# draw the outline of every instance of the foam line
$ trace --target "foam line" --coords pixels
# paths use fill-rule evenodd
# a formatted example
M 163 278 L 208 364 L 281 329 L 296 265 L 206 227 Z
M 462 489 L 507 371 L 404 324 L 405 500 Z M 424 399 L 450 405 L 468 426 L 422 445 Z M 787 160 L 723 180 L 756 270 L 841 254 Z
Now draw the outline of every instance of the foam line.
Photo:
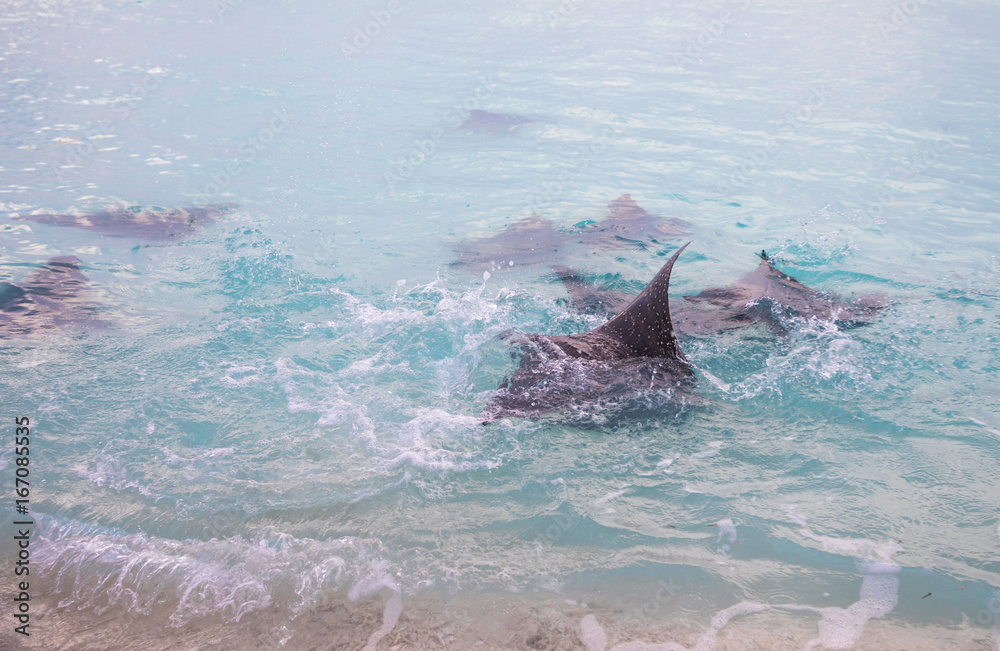
M 383 614 L 383 622 L 381 628 L 371 635 L 363 651 L 376 651 L 377 643 L 386 635 L 392 631 L 398 621 L 402 608 L 401 595 L 398 588 L 392 595 L 386 603 Z
M 402 608 L 401 592 L 397 585 L 386 575 L 384 574 L 376 580 L 371 582 L 362 582 L 354 586 L 349 593 L 349 600 L 354 601 L 361 597 L 365 597 L 374 593 L 384 587 L 389 589 L 393 593 L 386 603 L 383 613 L 383 619 L 382 626 L 369 637 L 363 651 L 375 651 L 379 641 L 394 629 L 401 614 Z
M 580 625 L 581 631 L 581 638 L 587 650 L 588 651 L 605 651 L 607 644 L 607 638 L 605 633 L 593 614 L 589 614 L 583 618 Z
M 611 651 L 711 651 L 715 649 L 717 633 L 734 617 L 773 609 L 802 612 L 811 612 L 819 615 L 818 636 L 807 643 L 805 650 L 821 647 L 833 651 L 853 648 L 860 638 L 865 626 L 870 619 L 883 617 L 894 609 L 898 602 L 899 567 L 896 563 L 874 560 L 861 560 L 860 565 L 864 575 L 860 590 L 859 600 L 846 608 L 834 607 L 816 607 L 800 605 L 773 605 L 749 602 L 740 602 L 712 616 L 710 627 L 698 640 L 694 647 L 689 649 L 676 643 L 652 644 L 635 641 L 617 645 Z M 818 536 L 804 529 L 806 537 L 822 542 L 829 552 L 881 557 L 889 554 L 894 543 L 883 545 L 864 540 L 834 538 Z M 607 639 L 596 619 L 589 614 L 580 625 L 588 651 L 592 651 L 589 640 Z M 994 637 L 1000 639 L 1000 621 L 994 623 L 992 631 Z

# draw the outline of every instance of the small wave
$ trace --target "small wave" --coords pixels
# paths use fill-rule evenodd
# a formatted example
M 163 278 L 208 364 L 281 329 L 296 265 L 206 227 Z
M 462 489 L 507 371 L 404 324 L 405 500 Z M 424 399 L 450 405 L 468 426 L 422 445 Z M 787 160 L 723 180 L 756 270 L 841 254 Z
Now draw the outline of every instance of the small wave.
M 165 604 L 174 610 L 169 617 L 172 626 L 179 627 L 196 618 L 211 616 L 228 623 L 236 623 L 249 613 L 273 607 L 287 609 L 291 618 L 318 603 L 324 594 L 350 589 L 352 600 L 378 589 L 371 577 L 387 577 L 391 569 L 379 542 L 348 537 L 325 541 L 294 537 L 270 528 L 249 539 L 238 536 L 222 540 L 203 541 L 167 539 L 100 528 L 41 516 L 36 557 L 44 576 L 52 578 L 54 591 L 60 598 L 58 607 L 103 613 L 116 606 L 144 615 Z M 394 588 L 398 602 L 399 589 Z

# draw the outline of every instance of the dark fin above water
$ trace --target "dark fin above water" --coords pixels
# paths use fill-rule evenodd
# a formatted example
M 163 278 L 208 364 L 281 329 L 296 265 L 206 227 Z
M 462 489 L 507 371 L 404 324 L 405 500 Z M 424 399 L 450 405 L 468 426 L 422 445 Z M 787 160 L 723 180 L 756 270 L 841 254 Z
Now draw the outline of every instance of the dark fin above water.
M 611 320 L 598 328 L 593 332 L 616 338 L 624 343 L 635 357 L 652 357 L 685 360 L 676 338 L 671 320 L 668 295 L 670 277 L 674 263 L 690 242 L 678 249 L 641 293 L 624 310 Z
M 87 214 L 34 214 L 20 215 L 15 218 L 49 225 L 95 231 L 115 236 L 151 240 L 164 240 L 187 235 L 202 225 L 214 222 L 218 216 L 235 208 L 236 204 L 210 204 L 210 205 L 182 208 L 172 208 L 133 206 L 126 208 L 114 208 L 103 212 Z
M 654 410 L 685 404 L 694 375 L 682 354 L 672 329 L 668 300 L 670 273 L 685 244 L 670 259 L 641 293 L 617 316 L 603 325 L 588 332 L 566 336 L 549 336 L 534 334 L 506 336 L 507 341 L 520 347 L 520 361 L 517 370 L 503 380 L 483 411 L 484 423 L 506 416 L 531 417 L 554 412 L 573 412 L 591 419 L 626 412 L 641 405 L 640 412 L 655 404 Z

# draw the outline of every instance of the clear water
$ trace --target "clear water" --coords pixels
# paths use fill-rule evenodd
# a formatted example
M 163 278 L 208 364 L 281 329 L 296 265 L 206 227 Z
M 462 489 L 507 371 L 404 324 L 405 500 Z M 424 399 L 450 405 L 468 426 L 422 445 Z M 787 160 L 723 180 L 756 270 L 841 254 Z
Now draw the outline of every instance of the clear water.
M 4 614 L 3 644 L 39 648 L 362 648 L 599 648 L 633 641 L 698 648 L 996 648 L 1000 632 L 1000 404 L 1000 219 L 998 213 L 1000 6 L 983 2 L 678 2 L 407 3 L 350 59 L 342 51 L 389 3 L 11 2 L 2 9 L 0 206 L 6 213 L 96 211 L 110 205 L 236 202 L 240 209 L 183 240 L 154 244 L 4 218 L 0 223 L 0 279 L 14 281 L 55 254 L 80 257 L 114 327 L 1 341 L 4 420 L 28 414 L 37 426 L 32 449 L 36 633 L 24 641 Z M 566 334 L 597 324 L 568 310 L 552 274 L 536 267 L 483 278 L 451 270 L 454 243 L 493 234 L 534 210 L 564 225 L 602 217 L 606 203 L 624 192 L 651 212 L 691 221 L 694 241 L 674 270 L 675 296 L 730 282 L 755 264 L 755 252 L 765 248 L 799 281 L 846 295 L 880 291 L 895 301 L 874 325 L 845 332 L 814 321 L 777 340 L 764 333 L 682 341 L 705 404 L 680 418 L 605 426 L 512 420 L 481 426 L 478 412 L 512 362 L 495 336 L 506 329 Z M 643 286 L 678 241 L 645 250 L 575 251 L 557 262 Z M 533 123 L 504 134 L 457 127 L 469 108 L 528 116 Z M 0 455 L 0 473 L 14 475 L 10 445 Z

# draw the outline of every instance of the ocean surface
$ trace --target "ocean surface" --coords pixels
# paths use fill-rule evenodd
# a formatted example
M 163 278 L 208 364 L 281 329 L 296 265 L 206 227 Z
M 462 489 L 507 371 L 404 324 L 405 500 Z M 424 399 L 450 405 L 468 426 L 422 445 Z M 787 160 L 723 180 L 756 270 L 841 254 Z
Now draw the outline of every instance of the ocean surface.
M 873 649 L 996 650 L 1000 636 L 1000 250 L 1000 4 L 985 2 L 931 1 L 491 2 L 22 1 L 5 0 L 0 18 L 0 280 L 16 283 L 53 256 L 78 257 L 104 324 L 0 339 L 3 500 L 0 647 L 30 649 L 611 649 Z M 617 418 L 585 405 L 575 418 L 481 420 L 483 405 L 514 365 L 504 331 L 574 334 L 602 323 L 572 310 L 548 264 L 563 264 L 636 293 L 688 239 L 673 272 L 672 299 L 729 283 L 755 267 L 764 249 L 780 269 L 813 288 L 846 296 L 882 294 L 890 303 L 872 324 L 851 329 L 805 318 L 780 337 L 762 329 L 680 341 L 696 373 L 696 402 L 683 411 Z M 601 219 L 622 193 L 653 214 L 689 221 L 690 235 L 612 249 L 568 248 L 550 262 L 471 272 L 452 266 L 456 246 L 495 235 L 534 212 L 564 229 Z M 16 219 L 30 213 L 83 213 L 127 206 L 194 206 L 222 203 L 239 206 L 186 236 L 156 242 Z M 31 637 L 14 633 L 14 417 L 31 418 Z M 479 110 L 513 116 L 510 129 L 467 120 Z

